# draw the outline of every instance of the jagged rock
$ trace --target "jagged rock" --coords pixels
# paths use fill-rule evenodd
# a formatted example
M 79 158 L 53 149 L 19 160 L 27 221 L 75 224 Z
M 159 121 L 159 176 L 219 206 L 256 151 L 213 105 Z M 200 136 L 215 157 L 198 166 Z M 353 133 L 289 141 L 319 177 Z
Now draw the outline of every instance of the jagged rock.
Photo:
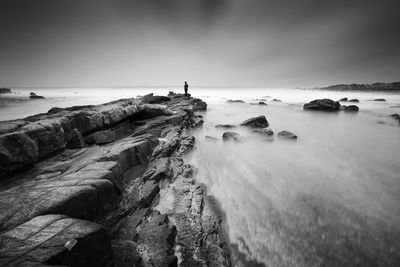
M 351 112 L 355 112 L 359 111 L 359 107 L 355 105 L 351 105 L 347 106 L 344 106 L 344 111 Z
M 23 133 L 19 132 L 15 132 L 6 134 L 0 136 L 0 175 L 2 175 L 20 168 L 28 166 L 36 162 L 39 154 L 37 144 L 27 135 Z
M 207 110 L 207 104 L 205 102 L 201 101 L 197 102 L 196 102 L 193 107 L 193 110 L 196 111 L 203 111 Z
M 171 99 L 170 97 L 160 96 L 154 96 L 152 92 L 151 94 L 146 95 L 142 97 L 141 103 L 156 104 L 162 103 L 168 101 L 172 100 Z
M 280 131 L 277 135 L 279 137 L 285 139 L 297 139 L 297 136 L 291 132 L 290 131 L 282 130 L 284 131 Z
M 329 111 L 338 111 L 340 108 L 340 104 L 339 102 L 328 99 L 317 99 L 305 104 L 304 103 L 303 109 L 306 110 L 310 110 Z
M 0 235 L 0 265 L 5 266 L 37 266 L 42 265 L 83 266 L 106 266 L 112 263 L 113 257 L 110 240 L 105 230 L 98 224 L 61 215 L 46 215 L 36 217 Z
M 216 127 L 214 128 L 218 128 L 227 129 L 235 128 L 237 127 L 236 125 L 228 124 L 218 124 L 214 126 Z
M 246 126 L 254 128 L 264 128 L 269 126 L 269 124 L 266 118 L 262 115 L 263 116 L 254 117 L 246 120 L 241 123 L 242 126 Z
M 4 94 L 6 93 L 9 94 L 7 93 L 11 94 L 12 93 L 11 89 L 5 88 L 0 88 L 0 94 Z
M 92 134 L 88 135 L 85 139 L 86 143 L 90 144 L 88 145 L 97 144 L 104 144 L 109 143 L 115 141 L 116 137 L 116 136 L 115 132 L 108 130 L 104 130 L 106 131 L 98 131 Z
M 224 133 L 223 133 L 222 137 L 223 141 L 243 141 L 243 137 L 239 136 L 241 135 L 235 132 L 226 132 Z
M 374 99 L 374 101 L 382 102 L 386 102 L 386 99 L 382 98 L 377 98 L 379 99 Z
M 66 145 L 67 148 L 73 149 L 77 149 L 85 147 L 85 141 L 80 131 L 76 129 L 73 129 L 71 137 L 69 141 Z
M 30 92 L 30 99 L 43 99 L 46 97 L 40 96 L 32 92 Z
M 228 103 L 246 103 L 242 100 L 227 100 Z
M 347 99 L 349 98 L 345 97 L 339 100 L 341 102 L 345 102 L 349 100 Z
M 347 101 L 350 102 L 354 102 L 358 103 L 360 101 L 357 99 L 351 99 Z

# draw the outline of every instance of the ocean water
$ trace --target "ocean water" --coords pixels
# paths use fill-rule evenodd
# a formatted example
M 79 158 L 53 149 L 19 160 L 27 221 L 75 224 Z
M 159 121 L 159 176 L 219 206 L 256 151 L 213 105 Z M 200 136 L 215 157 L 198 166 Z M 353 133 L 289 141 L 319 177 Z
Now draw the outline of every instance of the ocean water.
M 208 193 L 216 198 L 224 213 L 235 265 L 243 266 L 400 266 L 400 124 L 388 115 L 400 112 L 400 93 L 386 92 L 348 92 L 290 89 L 210 88 L 189 88 L 194 97 L 200 97 L 208 103 L 208 111 L 201 114 L 205 117 L 203 127 L 194 131 L 196 142 L 195 150 L 187 155 L 187 159 L 197 170 L 197 178 L 207 185 Z M 132 97 L 152 92 L 164 95 L 177 88 L 72 88 L 44 89 L 36 88 L 31 90 L 47 98 L 43 100 L 27 100 L 29 89 L 13 89 L 14 94 L 0 100 L 0 120 L 20 118 L 48 110 L 52 107 L 63 107 L 75 105 L 97 104 L 121 98 Z M 257 115 L 265 115 L 275 133 L 274 140 L 267 140 L 245 128 L 239 127 L 231 130 L 241 134 L 246 140 L 239 143 L 222 142 L 223 130 L 214 128 L 216 124 L 239 124 L 244 120 Z M 302 107 L 304 103 L 317 98 L 329 98 L 337 100 L 343 97 L 360 99 L 358 113 L 331 113 L 304 111 Z M 289 130 L 298 136 L 297 141 L 281 140 L 275 136 L 280 130 Z M 261 98 L 266 99 L 267 106 L 251 105 Z M 227 103 L 227 99 L 241 99 L 247 103 Z M 206 141 L 205 136 L 216 137 L 218 141 Z M 377 98 L 386 98 L 386 102 L 371 101 Z M 273 102 L 274 97 L 283 102 Z

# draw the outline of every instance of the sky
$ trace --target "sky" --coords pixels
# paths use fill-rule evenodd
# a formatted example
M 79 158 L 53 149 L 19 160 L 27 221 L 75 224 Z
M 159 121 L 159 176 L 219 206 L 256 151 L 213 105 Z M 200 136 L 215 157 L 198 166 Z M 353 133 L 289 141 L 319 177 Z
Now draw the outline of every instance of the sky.
M 150 0 L 104 1 L 64 0 L 34 1 L 2 0 L 0 4 L 0 86 L 16 87 L 21 86 L 124 86 L 159 85 L 163 86 L 180 85 L 186 80 L 192 85 L 203 86 L 300 87 L 311 87 L 342 83 L 354 83 L 391 82 L 400 80 L 400 1 L 384 0 L 337 0 L 333 1 L 317 0 Z

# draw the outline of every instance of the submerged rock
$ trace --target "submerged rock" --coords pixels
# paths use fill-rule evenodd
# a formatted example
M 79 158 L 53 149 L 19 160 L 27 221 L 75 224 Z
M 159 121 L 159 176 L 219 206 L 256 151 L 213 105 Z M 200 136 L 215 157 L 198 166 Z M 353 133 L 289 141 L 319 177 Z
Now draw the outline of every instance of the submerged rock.
M 378 98 L 380 99 L 374 99 L 374 101 L 381 102 L 386 102 L 386 99 L 382 98 Z
M 253 132 L 268 136 L 272 136 L 274 134 L 273 130 L 267 127 L 268 128 L 258 128 L 253 130 Z
M 353 102 L 357 103 L 360 101 L 357 99 L 351 99 L 347 101 L 349 102 Z
M 297 136 L 291 132 L 290 131 L 282 130 L 284 131 L 280 131 L 277 135 L 279 138 L 286 139 L 297 139 Z
M 347 99 L 349 98 L 345 97 L 339 100 L 341 102 L 345 102 L 349 100 Z
M 220 139 L 210 136 L 205 136 L 205 140 L 208 141 L 217 141 Z
M 241 123 L 242 126 L 246 126 L 254 128 L 264 128 L 269 126 L 269 124 L 265 116 L 261 115 L 261 116 L 251 118 L 246 120 Z
M 303 109 L 305 110 L 309 110 L 328 111 L 338 111 L 340 108 L 340 104 L 338 101 L 334 101 L 330 99 L 317 99 L 305 104 L 304 103 Z
M 30 99 L 44 99 L 45 97 L 35 94 L 37 93 L 31 92 L 30 93 Z
M 282 102 L 282 100 L 276 99 L 271 100 L 274 102 Z
M 262 105 L 267 105 L 265 102 L 261 101 L 257 104 Z
M 228 103 L 246 103 L 242 100 L 227 100 Z
M 218 128 L 227 129 L 235 128 L 237 127 L 236 125 L 228 124 L 218 124 L 214 126 L 216 127 L 214 128 Z
M 398 114 L 392 114 L 389 116 L 396 120 L 400 123 L 400 115 Z
M 355 112 L 359 111 L 359 107 L 355 105 L 350 105 L 348 106 L 344 106 L 344 109 L 342 110 L 349 112 Z
M 233 132 L 226 132 L 224 133 L 223 133 L 222 137 L 223 141 L 243 141 L 243 137 L 241 137 L 239 133 Z

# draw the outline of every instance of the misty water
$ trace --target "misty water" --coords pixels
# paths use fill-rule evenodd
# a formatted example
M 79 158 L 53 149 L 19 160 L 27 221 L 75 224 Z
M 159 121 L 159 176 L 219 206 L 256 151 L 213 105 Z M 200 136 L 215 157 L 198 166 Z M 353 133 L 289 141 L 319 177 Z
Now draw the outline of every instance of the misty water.
M 216 198 L 223 212 L 236 266 L 340 266 L 349 265 L 372 266 L 400 266 L 400 127 L 398 122 L 388 116 L 393 113 L 400 113 L 400 94 L 376 92 L 343 92 L 312 90 L 278 89 L 253 89 L 191 88 L 192 95 L 208 102 L 208 111 L 201 114 L 205 117 L 203 127 L 194 131 L 196 142 L 195 150 L 185 157 L 197 170 L 197 178 L 207 185 L 208 193 Z M 13 95 L 0 101 L 0 120 L 19 118 L 46 111 L 52 107 L 64 107 L 74 105 L 97 104 L 125 97 L 133 97 L 151 92 L 164 95 L 174 88 L 106 88 L 88 89 L 78 88 L 42 89 L 31 89 L 47 99 L 30 101 L 27 97 L 29 90 L 16 88 Z M 242 142 L 222 142 L 223 130 L 214 128 L 216 124 L 239 124 L 244 120 L 257 115 L 265 115 L 275 135 L 272 142 L 242 126 L 231 130 L 239 133 L 246 139 Z M 317 98 L 330 98 L 336 100 L 343 97 L 356 98 L 360 100 L 358 113 L 331 113 L 303 111 L 302 107 L 304 103 Z M 296 141 L 278 139 L 276 133 L 282 130 L 288 130 L 299 136 Z M 267 106 L 251 105 L 261 98 L 266 99 Z M 227 99 L 241 99 L 246 103 L 226 103 Z M 218 141 L 207 141 L 204 136 L 216 137 Z M 375 102 L 374 98 L 385 98 L 387 102 Z M 274 97 L 283 102 L 273 102 Z

